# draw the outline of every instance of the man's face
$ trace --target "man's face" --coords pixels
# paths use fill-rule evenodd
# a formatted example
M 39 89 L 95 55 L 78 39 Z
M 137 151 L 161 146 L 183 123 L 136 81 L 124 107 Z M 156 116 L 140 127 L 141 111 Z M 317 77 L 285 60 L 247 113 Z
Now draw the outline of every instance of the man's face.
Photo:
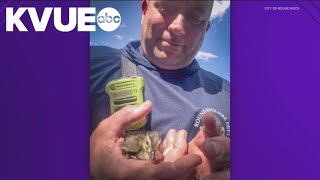
M 164 0 L 151 0 L 146 2 L 148 3 L 147 8 L 143 15 L 141 35 L 141 46 L 144 54 L 151 63 L 163 69 L 179 69 L 187 66 L 191 63 L 201 46 L 206 32 L 210 25 L 209 20 L 213 1 L 204 1 L 192 0 L 188 1 Z

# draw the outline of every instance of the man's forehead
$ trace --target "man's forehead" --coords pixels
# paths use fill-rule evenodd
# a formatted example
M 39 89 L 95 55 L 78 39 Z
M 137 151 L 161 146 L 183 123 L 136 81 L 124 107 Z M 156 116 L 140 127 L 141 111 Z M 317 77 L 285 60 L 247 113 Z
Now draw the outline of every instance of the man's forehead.
M 212 7 L 213 3 L 213 0 L 148 0 L 150 1 L 166 4 L 178 5 L 183 3 L 187 3 L 195 9 L 201 11 L 205 12 L 206 11 L 210 11 Z
M 178 2 L 176 3 L 183 2 L 188 2 L 194 4 L 206 4 L 213 3 L 213 0 L 147 0 L 147 1 L 162 2 Z

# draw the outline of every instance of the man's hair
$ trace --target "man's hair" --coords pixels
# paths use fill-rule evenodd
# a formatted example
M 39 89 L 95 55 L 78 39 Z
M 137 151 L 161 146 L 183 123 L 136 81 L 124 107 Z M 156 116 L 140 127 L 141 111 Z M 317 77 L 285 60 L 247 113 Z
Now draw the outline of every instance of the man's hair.
M 152 1 L 150 0 L 142 0 L 141 8 L 142 10 L 142 12 L 144 15 L 147 8 L 147 4 L 148 5 L 147 1 Z M 212 1 L 213 2 L 211 7 L 210 12 L 211 12 L 213 8 L 214 0 L 205 0 L 208 1 Z

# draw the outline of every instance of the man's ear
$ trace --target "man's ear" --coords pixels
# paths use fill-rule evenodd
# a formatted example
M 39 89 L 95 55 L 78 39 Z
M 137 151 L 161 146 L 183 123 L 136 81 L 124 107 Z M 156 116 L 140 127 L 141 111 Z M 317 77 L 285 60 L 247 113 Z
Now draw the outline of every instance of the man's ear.
M 211 25 L 210 20 L 209 21 L 207 25 L 206 32 L 208 31 Z
M 142 0 L 142 4 L 141 6 L 142 8 L 142 12 L 144 16 L 147 9 L 147 0 Z

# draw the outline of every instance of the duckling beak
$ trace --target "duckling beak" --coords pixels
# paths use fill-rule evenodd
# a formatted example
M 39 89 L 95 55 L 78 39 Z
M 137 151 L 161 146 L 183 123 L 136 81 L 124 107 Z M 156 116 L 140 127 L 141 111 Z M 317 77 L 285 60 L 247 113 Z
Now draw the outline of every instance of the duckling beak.
M 155 155 L 155 151 L 153 149 L 150 153 L 150 158 L 154 161 L 156 157 Z

